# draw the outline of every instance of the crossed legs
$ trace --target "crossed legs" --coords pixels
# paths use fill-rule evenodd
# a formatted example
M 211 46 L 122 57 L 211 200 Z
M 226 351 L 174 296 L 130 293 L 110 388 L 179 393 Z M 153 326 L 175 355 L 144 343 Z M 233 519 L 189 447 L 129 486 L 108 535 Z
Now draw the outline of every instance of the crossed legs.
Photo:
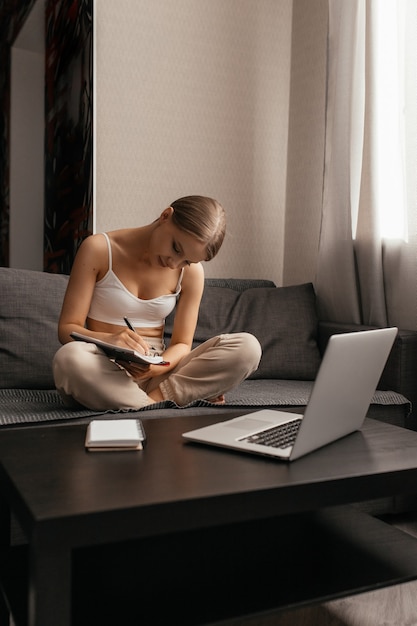
M 257 369 L 261 356 L 261 348 L 257 339 L 249 333 L 234 333 L 220 335 L 205 342 L 192 351 L 180 361 L 176 368 L 160 376 L 147 380 L 139 385 L 116 364 L 110 360 L 95 345 L 81 342 L 71 342 L 62 346 L 54 357 L 53 368 L 56 387 L 66 401 L 70 403 L 76 403 L 94 410 L 138 409 L 153 403 L 164 400 L 171 400 L 180 406 L 185 406 L 194 400 L 207 399 L 216 402 L 224 402 L 224 394 L 241 382 Z

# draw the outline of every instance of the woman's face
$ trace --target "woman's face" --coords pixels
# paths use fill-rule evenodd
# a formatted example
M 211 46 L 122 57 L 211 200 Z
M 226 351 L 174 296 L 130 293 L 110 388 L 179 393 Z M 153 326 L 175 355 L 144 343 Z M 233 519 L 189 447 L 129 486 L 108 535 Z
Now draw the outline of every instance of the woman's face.
M 161 215 L 153 235 L 152 250 L 156 263 L 162 267 L 173 269 L 179 269 L 188 265 L 205 260 L 207 255 L 206 246 L 191 235 L 183 231 L 175 226 L 172 221 L 172 215 L 173 209 L 169 206 Z

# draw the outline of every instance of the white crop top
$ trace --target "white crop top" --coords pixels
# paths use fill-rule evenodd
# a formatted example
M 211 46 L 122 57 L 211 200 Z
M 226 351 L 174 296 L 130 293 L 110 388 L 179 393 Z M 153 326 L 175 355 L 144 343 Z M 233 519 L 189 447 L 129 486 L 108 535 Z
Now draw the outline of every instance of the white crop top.
M 112 252 L 109 238 L 106 233 L 102 233 L 106 239 L 108 247 L 109 267 L 104 277 L 96 283 L 91 302 L 88 317 L 92 319 L 120 326 L 124 325 L 124 317 L 128 317 L 134 327 L 143 328 L 156 328 L 164 326 L 165 319 L 175 307 L 177 297 L 181 290 L 181 284 L 183 273 L 182 269 L 177 285 L 175 293 L 163 295 L 153 299 L 145 300 L 138 298 L 127 289 L 112 270 Z

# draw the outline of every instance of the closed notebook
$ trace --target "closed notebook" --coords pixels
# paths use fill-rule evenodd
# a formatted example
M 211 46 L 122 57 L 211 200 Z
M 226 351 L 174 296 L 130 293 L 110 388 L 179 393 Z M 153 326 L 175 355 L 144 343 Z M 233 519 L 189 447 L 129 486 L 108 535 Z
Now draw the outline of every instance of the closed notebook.
M 142 450 L 146 442 L 146 435 L 141 420 L 135 419 L 113 419 L 109 420 L 92 420 L 88 426 L 85 443 L 85 447 L 93 451 L 130 450 Z

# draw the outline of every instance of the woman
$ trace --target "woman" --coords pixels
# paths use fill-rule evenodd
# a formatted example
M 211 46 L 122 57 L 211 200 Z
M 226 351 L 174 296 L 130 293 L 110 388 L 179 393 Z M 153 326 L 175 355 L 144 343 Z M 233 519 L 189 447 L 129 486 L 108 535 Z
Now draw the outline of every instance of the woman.
M 142 227 L 118 230 L 90 236 L 81 245 L 74 262 L 59 320 L 59 340 L 64 344 L 55 355 L 53 366 L 56 387 L 67 402 L 80 404 L 94 410 L 136 409 L 165 400 L 172 400 L 182 407 L 197 399 L 205 399 L 215 403 L 224 403 L 224 393 L 241 382 L 258 367 L 261 351 L 258 340 L 248 333 L 220 334 L 191 351 L 204 284 L 204 274 L 201 262 L 211 260 L 221 247 L 225 234 L 225 215 L 222 206 L 215 200 L 201 196 L 189 196 L 175 201 L 152 223 Z M 147 354 L 161 354 L 168 365 L 141 366 L 126 362 L 115 363 L 92 343 L 73 341 L 70 334 L 74 331 Z M 176 305 L 172 338 L 168 347 L 164 345 L 164 321 Z M 130 321 L 132 328 L 125 326 L 124 317 Z

